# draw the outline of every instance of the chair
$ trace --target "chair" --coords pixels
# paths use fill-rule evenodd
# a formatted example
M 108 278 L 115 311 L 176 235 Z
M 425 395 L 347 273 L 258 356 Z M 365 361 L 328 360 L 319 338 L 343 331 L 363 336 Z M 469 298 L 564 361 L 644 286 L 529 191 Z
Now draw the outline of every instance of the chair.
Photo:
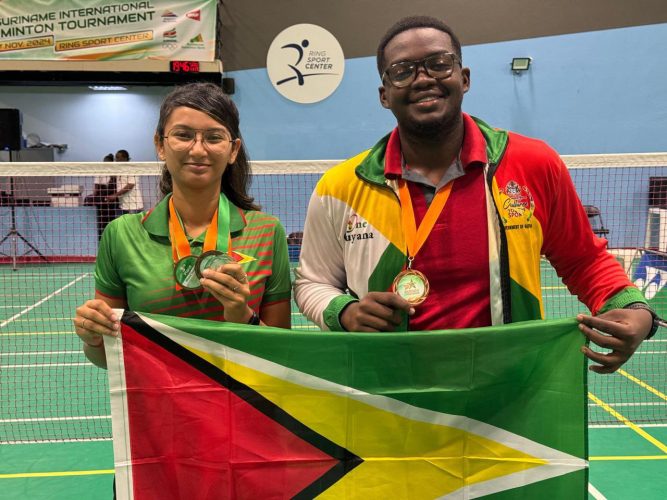
M 598 207 L 591 205 L 584 205 L 585 211 L 591 225 L 593 233 L 600 237 L 606 237 L 609 233 L 609 231 L 606 227 L 605 229 L 600 210 Z

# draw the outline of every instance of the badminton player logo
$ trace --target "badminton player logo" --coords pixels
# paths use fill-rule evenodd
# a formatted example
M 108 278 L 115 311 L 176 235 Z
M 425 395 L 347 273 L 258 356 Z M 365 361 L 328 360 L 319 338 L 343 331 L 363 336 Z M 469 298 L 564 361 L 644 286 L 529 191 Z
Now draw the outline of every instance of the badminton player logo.
M 339 43 L 331 33 L 319 26 L 308 24 L 298 24 L 283 30 L 272 42 L 267 55 L 267 71 L 274 88 L 287 99 L 300 103 L 313 103 L 323 100 L 334 92 L 342 80 L 344 69 L 344 56 Z
M 310 41 L 304 40 L 299 44 L 291 43 L 283 46 L 282 49 L 295 49 L 298 54 L 298 59 L 294 65 L 289 64 L 288 66 L 295 72 L 296 76 L 286 78 L 276 82 L 276 85 L 281 85 L 290 81 L 297 79 L 298 85 L 303 86 L 305 83 L 304 74 L 297 68 L 303 59 L 304 51 L 303 49 L 308 47 Z M 313 73 L 306 76 L 312 76 L 318 73 Z

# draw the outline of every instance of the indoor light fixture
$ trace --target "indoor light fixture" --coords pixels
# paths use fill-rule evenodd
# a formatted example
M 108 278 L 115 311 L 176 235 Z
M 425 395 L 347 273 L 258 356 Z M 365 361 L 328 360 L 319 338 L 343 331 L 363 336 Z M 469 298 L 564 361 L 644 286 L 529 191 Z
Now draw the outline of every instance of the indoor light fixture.
M 128 88 L 124 86 L 114 85 L 91 85 L 90 84 L 89 89 L 96 91 L 124 91 L 128 90 Z
M 512 59 L 511 66 L 511 70 L 516 74 L 520 74 L 521 72 L 529 70 L 532 58 L 528 57 L 516 57 Z

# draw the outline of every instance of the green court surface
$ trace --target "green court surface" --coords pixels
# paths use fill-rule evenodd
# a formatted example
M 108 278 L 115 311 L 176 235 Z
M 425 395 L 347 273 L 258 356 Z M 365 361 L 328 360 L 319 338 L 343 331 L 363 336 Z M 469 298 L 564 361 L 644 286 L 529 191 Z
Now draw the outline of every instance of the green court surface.
M 14 272 L 9 265 L 0 267 L 0 387 L 0 499 L 108 499 L 112 497 L 113 460 L 106 372 L 91 365 L 82 354 L 79 339 L 73 334 L 72 319 L 75 307 L 93 296 L 93 264 L 22 265 Z M 589 398 L 590 499 L 663 499 L 667 489 L 667 337 L 661 329 L 653 340 L 644 343 L 632 359 L 618 372 L 609 376 L 590 375 Z M 547 317 L 573 316 L 586 309 L 569 295 L 549 266 L 545 263 L 543 284 Z M 315 328 L 293 308 L 293 326 L 302 329 Z

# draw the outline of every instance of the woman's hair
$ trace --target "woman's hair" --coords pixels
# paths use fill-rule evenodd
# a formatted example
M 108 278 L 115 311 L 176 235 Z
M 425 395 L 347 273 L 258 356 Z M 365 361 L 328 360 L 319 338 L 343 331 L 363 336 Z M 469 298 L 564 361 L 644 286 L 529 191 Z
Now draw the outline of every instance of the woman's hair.
M 103 161 L 106 162 L 113 162 L 114 160 L 114 156 L 112 153 L 108 153 L 110 154 L 105 155 Z
M 235 105 L 221 88 L 211 83 L 192 83 L 178 87 L 165 97 L 160 109 L 160 113 L 156 131 L 157 140 L 162 144 L 164 140 L 166 123 L 174 109 L 184 106 L 203 112 L 226 127 L 231 134 L 233 139 L 241 139 L 240 147 L 235 162 L 226 168 L 221 180 L 221 190 L 233 204 L 245 210 L 259 210 L 253 199 L 248 193 L 251 181 L 251 175 L 248 156 L 246 152 L 239 128 L 239 114 Z M 171 175 L 164 164 L 162 170 L 162 175 L 160 181 L 160 190 L 165 196 L 173 190 Z

